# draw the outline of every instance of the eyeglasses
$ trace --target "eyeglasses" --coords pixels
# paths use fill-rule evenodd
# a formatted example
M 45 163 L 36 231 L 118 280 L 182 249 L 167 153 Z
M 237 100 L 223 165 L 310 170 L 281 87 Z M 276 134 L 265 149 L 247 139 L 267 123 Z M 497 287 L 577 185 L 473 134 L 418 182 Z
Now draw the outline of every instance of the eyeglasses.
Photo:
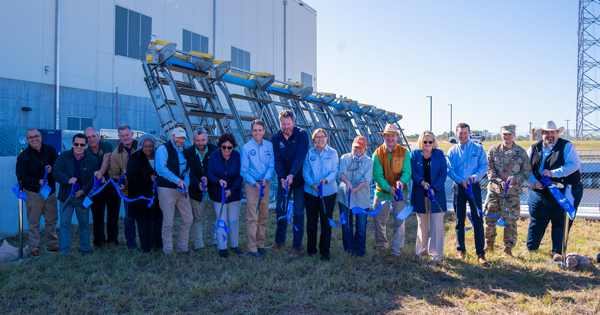
M 28 136 L 27 139 L 30 140 L 38 138 L 40 138 L 40 136 L 38 135 L 34 135 L 36 136 Z
M 87 145 L 84 143 L 73 143 L 73 146 L 76 147 L 84 147 Z
M 326 136 L 317 136 L 314 138 L 319 140 L 321 139 L 325 139 L 328 137 Z
M 152 146 L 143 146 L 142 149 L 154 149 L 154 147 Z
M 423 141 L 424 144 L 432 144 L 435 142 L 433 141 Z
M 221 146 L 221 149 L 226 150 L 232 150 L 233 148 L 233 146 Z

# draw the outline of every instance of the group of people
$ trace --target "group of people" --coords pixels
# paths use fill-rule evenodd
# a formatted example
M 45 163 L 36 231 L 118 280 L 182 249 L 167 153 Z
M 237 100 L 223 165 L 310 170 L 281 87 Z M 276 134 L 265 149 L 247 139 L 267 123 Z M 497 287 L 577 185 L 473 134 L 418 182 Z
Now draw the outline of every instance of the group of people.
M 82 255 L 90 251 L 88 197 L 94 222 L 93 245 L 98 248 L 109 245 L 118 246 L 118 218 L 121 198 L 124 204 L 126 248 L 136 250 L 136 226 L 142 251 L 162 250 L 166 254 L 174 254 L 173 239 L 174 212 L 179 211 L 181 221 L 176 242 L 176 253 L 189 254 L 190 230 L 194 250 L 217 245 L 221 258 L 244 253 L 239 248 L 239 219 L 242 195 L 246 197 L 247 255 L 257 259 L 286 246 L 288 223 L 292 224 L 293 236 L 290 257 L 301 256 L 306 213 L 307 254 L 329 261 L 332 226 L 339 225 L 331 219 L 337 202 L 342 222 L 343 249 L 351 255 L 361 258 L 366 254 L 367 216 L 374 216 L 375 236 L 374 255 L 388 254 L 391 260 L 396 262 L 404 245 L 405 228 L 403 219 L 397 217 L 408 205 L 410 184 L 412 180 L 410 204 L 419 219 L 415 255 L 441 261 L 444 256 L 444 214 L 447 210 L 445 184 L 447 176 L 452 179 L 456 222 L 457 254 L 461 260 L 466 256 L 465 225 L 468 203 L 471 211 L 468 216 L 473 226 L 478 263 L 486 264 L 485 252 L 494 250 L 496 223 L 500 215 L 505 221 L 503 256 L 511 256 L 516 243 L 522 185 L 528 181 L 531 188 L 529 206 L 531 217 L 527 242 L 528 251 L 537 250 L 548 223 L 552 222 L 553 259 L 560 259 L 565 215 L 561 207 L 541 181 L 546 176 L 563 187 L 571 186 L 576 208 L 582 196 L 582 186 L 579 180 L 579 156 L 571 143 L 557 136 L 563 130 L 549 120 L 541 131 L 543 139 L 526 151 L 514 143 L 515 125 L 502 125 L 502 143 L 492 147 L 487 156 L 482 147 L 470 141 L 470 126 L 464 123 L 458 124 L 456 130 L 459 142 L 445 155 L 432 131 L 423 131 L 413 152 L 398 144 L 399 132 L 395 124 L 387 125 L 382 133 L 384 141 L 371 156 L 366 155 L 367 139 L 359 135 L 352 141 L 352 151 L 338 158 L 338 152 L 327 144 L 329 135 L 325 129 L 317 128 L 311 136 L 314 146 L 309 149 L 309 134 L 296 126 L 293 111 L 285 110 L 278 114 L 281 130 L 266 141 L 264 121 L 254 120 L 251 124 L 251 139 L 238 150 L 235 136 L 230 133 L 221 134 L 216 145 L 209 143 L 207 132 L 201 126 L 193 131 L 192 146 L 185 147 L 187 134 L 183 128 L 174 128 L 169 141 L 157 147 L 157 140 L 152 134 L 144 134 L 135 141 L 130 125 L 122 125 L 118 129 L 120 143 L 115 149 L 91 127 L 73 137 L 73 148 L 58 155 L 53 146 L 43 144 L 39 130 L 31 129 L 27 132 L 28 147 L 17 157 L 16 173 L 28 198 L 26 205 L 31 256 L 40 257 L 39 223 L 42 214 L 46 221 L 46 252 L 68 254 L 71 250 L 71 222 L 74 211 L 77 216 Z M 268 221 L 271 179 L 274 174 L 277 179 L 276 227 L 274 245 L 266 246 L 265 227 Z M 489 181 L 487 198 L 483 212 L 480 182 L 486 175 Z M 394 218 L 391 246 L 387 234 L 387 223 L 390 213 Z M 55 230 L 58 217 L 57 199 L 61 201 L 60 216 L 60 245 Z M 38 198 L 44 184 L 53 188 L 46 198 Z M 55 182 L 60 184 L 58 199 L 54 193 Z M 372 197 L 371 184 L 374 180 L 376 188 Z

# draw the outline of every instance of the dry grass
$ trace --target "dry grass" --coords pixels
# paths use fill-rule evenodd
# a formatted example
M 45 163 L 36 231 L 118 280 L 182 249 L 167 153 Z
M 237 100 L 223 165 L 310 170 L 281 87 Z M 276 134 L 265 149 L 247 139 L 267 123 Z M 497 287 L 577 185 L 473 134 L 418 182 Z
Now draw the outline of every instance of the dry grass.
M 372 248 L 374 243 L 372 218 L 368 224 L 367 254 L 362 262 L 343 253 L 341 241 L 341 227 L 335 227 L 332 239 L 332 261 L 326 262 L 304 255 L 297 259 L 287 257 L 292 234 L 288 232 L 288 248 L 273 253 L 265 260 L 257 261 L 247 257 L 233 257 L 225 261 L 219 258 L 216 249 L 212 248 L 186 256 L 166 256 L 161 253 L 146 254 L 113 248 L 94 251 L 84 258 L 78 254 L 78 245 L 74 245 L 75 254 L 64 256 L 45 254 L 37 260 L 30 259 L 22 263 L 0 263 L 0 314 L 47 313 L 101 314 L 112 313 L 147 313 L 306 314 L 442 313 L 553 314 L 562 313 L 594 314 L 600 312 L 600 273 L 595 264 L 581 270 L 567 271 L 548 264 L 550 252 L 549 232 L 545 237 L 540 250 L 532 255 L 524 253 L 528 219 L 519 221 L 519 240 L 516 250 L 517 258 L 499 259 L 499 252 L 488 254 L 489 268 L 479 267 L 474 258 L 473 232 L 467 232 L 468 260 L 460 261 L 455 259 L 454 215 L 447 214 L 445 220 L 445 260 L 440 264 L 414 258 L 416 219 L 413 214 L 407 221 L 405 247 L 398 262 L 392 263 L 387 256 L 372 257 Z M 573 226 L 569 250 L 594 258 L 599 250 L 600 222 L 578 219 Z M 267 232 L 267 244 L 274 239 L 275 217 L 271 214 Z M 245 218 L 241 218 L 240 249 L 246 250 Z M 79 242 L 74 228 L 74 244 Z

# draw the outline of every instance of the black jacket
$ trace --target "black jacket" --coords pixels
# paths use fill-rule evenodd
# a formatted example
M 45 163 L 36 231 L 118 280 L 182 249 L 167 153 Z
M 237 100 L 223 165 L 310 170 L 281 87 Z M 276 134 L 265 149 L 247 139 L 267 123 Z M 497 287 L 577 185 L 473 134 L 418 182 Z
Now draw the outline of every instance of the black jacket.
M 153 186 L 152 175 L 158 177 L 157 173 L 151 166 L 144 152 L 140 150 L 133 153 L 127 164 L 127 175 L 129 182 L 129 198 L 134 199 L 143 196 L 150 198 L 152 197 Z M 162 218 L 162 212 L 159 206 L 158 194 L 156 196 L 153 204 L 149 209 L 148 206 L 149 201 L 145 200 L 140 200 L 132 202 L 129 205 L 128 215 L 132 218 L 143 219 L 153 219 Z
M 273 145 L 275 165 L 275 170 L 277 174 L 277 183 L 280 187 L 280 180 L 287 177 L 290 173 L 294 176 L 292 185 L 290 187 L 292 190 L 303 186 L 305 182 L 303 178 L 302 168 L 304 161 L 309 149 L 309 138 L 308 134 L 305 130 L 295 126 L 292 134 L 288 140 L 286 140 L 281 130 L 271 137 L 271 142 Z
M 52 173 L 56 182 L 60 184 L 58 200 L 64 203 L 68 198 L 71 192 L 71 187 L 68 183 L 71 178 L 75 176 L 75 157 L 73 153 L 73 149 L 61 152 L 54 165 Z M 98 169 L 97 162 L 95 158 L 89 154 L 85 154 L 83 158 L 81 171 L 82 183 L 78 183 L 85 195 L 89 194 L 93 186 L 94 182 L 93 178 L 94 174 Z
M 195 200 L 200 201 L 202 200 L 202 192 L 199 188 L 201 183 L 201 177 L 207 176 L 208 170 L 208 163 L 210 155 L 219 148 L 211 143 L 207 143 L 208 150 L 203 159 L 201 164 L 199 157 L 196 153 L 195 148 L 193 145 L 185 149 L 184 153 L 186 157 L 188 162 L 188 166 L 190 170 L 190 185 L 189 189 L 190 197 Z M 209 184 L 207 179 L 207 190 Z
M 55 163 L 58 156 L 55 148 L 50 145 L 42 144 L 40 152 L 28 146 L 17 158 L 16 169 L 16 175 L 18 180 L 22 182 L 24 189 L 35 192 L 39 192 L 40 188 L 39 181 L 44 178 L 45 168 L 48 165 L 53 166 Z M 56 181 L 55 180 L 52 172 L 47 176 L 48 184 L 52 189 L 51 194 L 55 192 Z

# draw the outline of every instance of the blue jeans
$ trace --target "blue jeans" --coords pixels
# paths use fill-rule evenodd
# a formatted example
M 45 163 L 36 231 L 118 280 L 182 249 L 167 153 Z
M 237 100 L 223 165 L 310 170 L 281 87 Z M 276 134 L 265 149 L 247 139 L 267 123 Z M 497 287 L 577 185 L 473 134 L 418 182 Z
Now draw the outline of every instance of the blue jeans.
M 485 238 L 483 223 L 483 216 L 478 213 L 473 204 L 472 199 L 467 195 L 463 186 L 456 183 L 453 186 L 454 199 L 453 204 L 456 217 L 456 225 L 455 225 L 457 241 L 457 251 L 466 252 L 465 239 L 465 233 L 466 207 L 467 201 L 470 205 L 471 213 L 471 217 L 473 221 L 474 238 L 475 242 L 476 254 L 485 254 L 484 248 Z M 479 183 L 473 183 L 472 188 L 477 209 L 482 209 L 482 204 L 481 189 Z
M 128 249 L 137 249 L 136 236 L 136 226 L 135 219 L 129 217 L 128 214 L 129 202 L 123 201 L 125 211 L 124 224 L 124 231 L 126 240 L 126 244 Z
M 305 203 L 304 188 L 302 186 L 294 189 L 290 189 L 288 199 L 289 201 L 293 201 L 294 210 L 293 215 L 293 223 L 299 231 L 293 230 L 293 248 L 301 248 L 304 231 Z M 278 218 L 286 215 L 285 209 L 286 211 L 287 206 L 283 207 L 286 200 L 285 193 L 285 189 L 278 185 L 277 195 L 276 214 Z M 286 241 L 287 226 L 288 222 L 286 218 L 277 221 L 277 224 L 275 238 L 275 242 L 280 243 L 285 243 Z
M 340 216 L 346 210 L 345 217 L 346 215 L 347 224 L 342 226 L 342 233 L 344 250 L 354 256 L 363 257 L 366 249 L 366 233 L 367 215 L 363 213 L 362 214 L 352 215 L 352 210 L 341 203 L 338 202 L 340 212 Z M 355 229 L 353 227 L 354 216 L 356 220 Z
M 531 251 L 539 248 L 542 239 L 549 222 L 552 223 L 551 231 L 552 249 L 552 254 L 562 254 L 562 244 L 564 232 L 565 216 L 566 212 L 553 196 L 549 196 L 544 199 L 532 190 L 530 190 L 528 204 L 529 206 L 530 220 L 527 239 L 527 249 Z M 580 182 L 572 191 L 574 199 L 574 207 L 577 209 L 581 200 L 583 192 L 583 186 Z M 573 222 L 569 219 L 569 230 Z
M 60 254 L 69 254 L 71 251 L 71 233 L 73 212 L 75 212 L 79 226 L 80 247 L 82 252 L 88 252 L 90 248 L 89 221 L 89 208 L 83 208 L 82 202 L 83 204 L 84 197 L 80 197 L 76 198 L 72 198 L 66 205 L 61 206 L 60 219 L 60 247 L 61 245 Z

